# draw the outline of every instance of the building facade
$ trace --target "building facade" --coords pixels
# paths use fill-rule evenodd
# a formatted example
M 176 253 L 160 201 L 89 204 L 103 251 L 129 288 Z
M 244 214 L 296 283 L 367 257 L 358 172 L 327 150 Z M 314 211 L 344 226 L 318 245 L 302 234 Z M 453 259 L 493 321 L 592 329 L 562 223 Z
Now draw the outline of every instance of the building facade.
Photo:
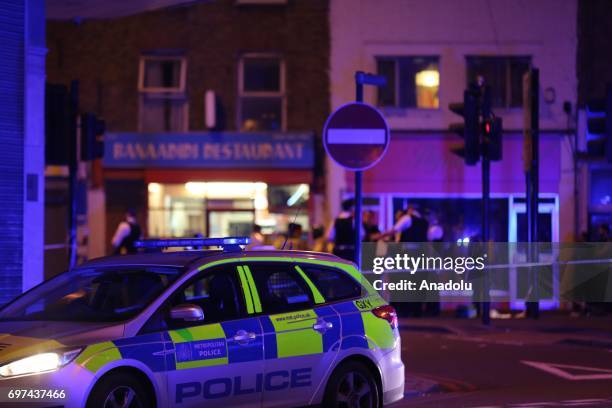
M 570 241 L 574 239 L 575 221 L 574 179 L 570 137 L 574 118 L 564 111 L 565 101 L 575 106 L 577 89 L 576 74 L 576 0 L 540 0 L 529 2 L 494 0 L 447 0 L 417 1 L 333 0 L 331 4 L 331 65 L 330 76 L 332 109 L 353 100 L 355 95 L 354 72 L 359 70 L 385 75 L 388 85 L 383 89 L 365 88 L 365 101 L 379 107 L 386 117 L 391 129 L 391 147 L 379 164 L 364 173 L 365 206 L 377 215 L 379 228 L 391 228 L 398 213 L 409 205 L 417 207 L 430 221 L 443 227 L 446 242 L 478 236 L 480 228 L 481 166 L 467 166 L 450 148 L 461 139 L 448 130 L 449 124 L 463 120 L 448 109 L 449 103 L 461 102 L 464 89 L 480 75 L 491 88 L 493 111 L 503 119 L 503 160 L 491 164 L 492 221 L 490 238 L 499 242 L 523 241 L 526 235 L 525 196 L 526 184 L 522 159 L 523 141 L 522 76 L 532 66 L 540 71 L 540 241 Z M 353 175 L 328 160 L 328 200 L 337 212 L 341 198 L 352 195 Z
M 263 226 L 264 232 L 283 231 L 293 219 L 307 230 L 309 225 L 322 221 L 321 199 L 316 199 L 324 190 L 320 141 L 320 130 L 329 112 L 328 60 L 329 56 L 328 2 L 324 0 L 302 1 L 224 1 L 198 2 L 118 18 L 48 22 L 48 82 L 66 84 L 75 79 L 79 79 L 81 112 L 94 112 L 106 120 L 105 158 L 93 167 L 94 185 L 89 194 L 89 229 L 97 235 L 90 238 L 90 257 L 108 252 L 112 234 L 127 208 L 136 208 L 146 236 L 241 235 L 250 232 L 254 222 Z
M 609 3 L 603 0 L 588 1 L 580 0 L 578 4 L 578 47 L 577 66 L 578 88 L 578 103 L 582 114 L 578 123 L 578 149 L 588 151 L 588 142 L 591 137 L 587 130 L 587 117 L 586 106 L 595 99 L 606 99 L 607 88 L 612 86 L 612 56 L 609 39 L 612 34 L 612 26 L 608 23 L 612 17 L 612 10 Z M 581 162 L 579 167 L 581 184 L 580 220 L 581 231 L 587 232 L 590 239 L 599 239 L 597 229 L 602 225 L 612 226 L 612 162 L 603 158 L 598 158 L 594 160 L 586 160 Z
M 44 218 L 44 108 L 45 46 L 44 1 L 40 0 L 15 1 L 1 0 L 0 5 L 0 102 L 0 142 L 4 147 L 0 153 L 0 199 L 2 203 L 0 214 L 0 225 L 2 229 L 0 240 L 0 304 L 3 304 L 41 281 L 43 276 L 43 230 L 40 226 Z

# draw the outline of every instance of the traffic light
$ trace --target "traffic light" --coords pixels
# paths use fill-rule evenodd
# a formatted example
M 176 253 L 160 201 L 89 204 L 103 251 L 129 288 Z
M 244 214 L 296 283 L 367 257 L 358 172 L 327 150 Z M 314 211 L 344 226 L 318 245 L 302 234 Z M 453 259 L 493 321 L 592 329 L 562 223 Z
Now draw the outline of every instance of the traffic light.
M 480 155 L 479 118 L 479 108 L 478 110 L 479 94 L 476 90 L 464 90 L 463 103 L 453 103 L 449 104 L 449 109 L 453 112 L 463 117 L 463 123 L 455 123 L 450 125 L 449 129 L 461 136 L 465 140 L 462 144 L 451 149 L 452 152 L 464 158 L 466 165 L 474 165 L 479 161 Z
M 594 100 L 587 104 L 587 126 L 588 130 L 587 139 L 587 153 L 589 157 L 594 158 L 605 157 L 608 162 L 612 162 L 612 86 L 608 84 L 606 98 L 601 100 Z
M 85 161 L 89 161 L 102 158 L 104 154 L 104 143 L 105 123 L 102 119 L 97 118 L 95 114 L 86 113 L 81 116 L 81 160 Z
M 502 119 L 498 117 L 494 117 L 484 120 L 482 129 L 484 149 L 490 161 L 498 161 L 502 160 L 503 154 L 503 147 L 502 134 L 503 132 Z

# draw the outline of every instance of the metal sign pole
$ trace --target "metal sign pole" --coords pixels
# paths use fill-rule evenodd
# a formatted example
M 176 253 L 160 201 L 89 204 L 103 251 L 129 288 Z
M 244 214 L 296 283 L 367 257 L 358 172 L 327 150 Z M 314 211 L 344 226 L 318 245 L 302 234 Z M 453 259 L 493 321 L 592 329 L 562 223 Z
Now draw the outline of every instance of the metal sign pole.
M 363 171 L 377 164 L 385 154 L 389 146 L 390 138 L 389 127 L 383 115 L 379 110 L 363 101 L 363 93 L 364 85 L 384 86 L 387 80 L 383 77 L 358 71 L 354 75 L 355 83 L 355 97 L 356 101 L 342 105 L 329 116 L 323 128 L 323 145 L 330 158 L 345 169 L 355 172 L 353 225 L 354 229 L 354 234 L 350 242 L 354 247 L 351 258 L 360 268 L 361 264 L 362 190 Z
M 358 268 L 361 269 L 361 251 L 362 207 L 362 180 L 363 172 L 360 170 L 355 171 L 354 188 L 355 194 L 354 199 L 355 203 L 354 212 L 354 240 L 355 246 L 354 250 L 355 262 Z M 363 84 L 362 80 L 363 72 L 359 71 L 355 73 L 356 102 L 363 102 Z

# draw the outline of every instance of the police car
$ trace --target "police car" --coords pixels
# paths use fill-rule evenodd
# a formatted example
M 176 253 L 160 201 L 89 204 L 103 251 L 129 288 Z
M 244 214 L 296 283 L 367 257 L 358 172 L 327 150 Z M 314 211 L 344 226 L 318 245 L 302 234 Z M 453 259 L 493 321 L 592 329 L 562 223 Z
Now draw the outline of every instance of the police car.
M 239 406 L 288 407 L 318 405 L 326 407 L 377 407 L 402 399 L 404 390 L 404 373 L 396 313 L 362 276 L 353 264 L 328 254 L 294 251 L 265 251 L 241 250 L 249 238 L 223 238 L 217 239 L 159 240 L 140 241 L 137 245 L 145 248 L 196 247 L 218 246 L 216 250 L 160 251 L 95 259 L 41 284 L 0 309 L 0 401 L 24 400 L 73 407 L 175 407 Z

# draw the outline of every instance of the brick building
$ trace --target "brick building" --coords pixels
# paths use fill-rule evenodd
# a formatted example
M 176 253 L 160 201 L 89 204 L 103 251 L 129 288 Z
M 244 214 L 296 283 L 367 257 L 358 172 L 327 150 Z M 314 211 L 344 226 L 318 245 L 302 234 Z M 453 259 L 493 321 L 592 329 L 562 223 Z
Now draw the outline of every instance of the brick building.
M 112 233 L 127 207 L 136 207 L 147 235 L 187 236 L 196 233 L 207 233 L 212 235 L 248 233 L 254 221 L 268 231 L 285 229 L 297 206 L 307 207 L 296 219 L 305 227 L 320 220 L 321 209 L 315 196 L 324 189 L 320 168 L 320 130 L 329 112 L 328 60 L 329 52 L 328 1 L 258 1 L 225 0 L 212 2 L 196 2 L 122 17 L 48 22 L 48 82 L 67 84 L 76 78 L 80 82 L 80 111 L 94 112 L 106 120 L 107 132 L 105 157 L 102 164 L 102 181 L 89 190 L 90 257 L 107 252 Z

